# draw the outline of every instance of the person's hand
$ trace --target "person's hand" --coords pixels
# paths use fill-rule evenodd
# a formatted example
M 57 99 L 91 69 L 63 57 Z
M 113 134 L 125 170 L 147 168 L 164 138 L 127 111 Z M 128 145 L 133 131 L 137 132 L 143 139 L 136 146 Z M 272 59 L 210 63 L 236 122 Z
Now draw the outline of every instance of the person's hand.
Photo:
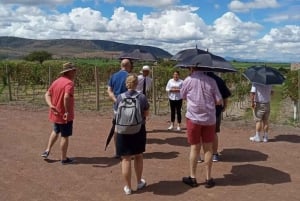
M 251 106 L 253 109 L 257 106 L 256 105 L 254 101 L 252 101 Z
M 53 106 L 50 106 L 51 111 L 55 114 L 53 115 L 58 115 L 59 112 L 58 111 L 55 106 L 51 105 Z
M 67 121 L 68 119 L 68 112 L 65 112 L 63 116 L 63 120 Z

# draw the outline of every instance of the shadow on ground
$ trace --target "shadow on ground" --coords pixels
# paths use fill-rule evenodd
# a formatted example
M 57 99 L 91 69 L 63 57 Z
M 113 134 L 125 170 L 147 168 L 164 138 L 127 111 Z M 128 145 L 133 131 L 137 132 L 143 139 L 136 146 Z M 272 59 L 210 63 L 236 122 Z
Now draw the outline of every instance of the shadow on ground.
M 284 172 L 271 167 L 268 167 L 250 164 L 247 164 L 243 165 L 237 165 L 232 167 L 231 174 L 225 174 L 223 179 L 215 179 L 216 182 L 218 186 L 238 186 L 254 184 L 261 183 L 275 185 L 273 184 L 278 184 L 291 182 L 291 178 L 290 175 Z
M 100 167 L 104 168 L 113 166 L 117 164 L 119 164 L 120 160 L 121 159 L 109 157 L 74 157 L 74 163 L 73 161 L 72 165 L 83 164 L 89 164 L 94 166 L 92 167 Z
M 274 136 L 274 138 L 269 140 L 269 142 L 277 142 L 281 141 L 293 143 L 300 143 L 300 136 L 296 134 L 282 134 L 280 135 Z
M 222 149 L 224 150 L 220 152 L 222 162 L 245 162 L 262 161 L 266 161 L 268 157 L 269 156 L 259 151 L 253 150 L 243 149 L 237 148 L 233 148 L 235 149 Z
M 187 141 L 187 139 L 184 135 L 183 137 L 175 137 L 167 138 L 163 139 L 153 138 L 148 137 L 147 140 L 147 144 L 167 144 L 177 146 L 181 146 L 188 147 L 189 145 Z
M 180 152 L 176 152 L 172 151 L 174 152 L 153 152 L 147 153 L 147 152 L 143 154 L 144 159 L 173 159 L 178 157 L 179 153 Z
M 179 181 L 177 181 L 160 181 L 156 183 L 151 184 L 147 186 L 144 191 L 149 192 L 153 192 L 153 194 L 158 195 L 166 195 L 173 196 L 177 195 L 182 194 L 192 188 L 182 183 L 182 181 L 177 180 Z M 139 191 L 139 193 L 143 193 L 143 191 Z

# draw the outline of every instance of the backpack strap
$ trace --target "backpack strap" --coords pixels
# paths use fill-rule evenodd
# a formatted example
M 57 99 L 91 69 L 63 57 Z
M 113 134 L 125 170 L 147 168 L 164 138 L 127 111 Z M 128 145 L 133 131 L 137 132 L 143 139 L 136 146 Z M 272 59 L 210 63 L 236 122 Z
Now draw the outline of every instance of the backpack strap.
M 137 98 L 140 94 L 141 93 L 137 92 L 135 94 L 131 95 L 132 96 L 127 98 L 130 98 Z M 126 93 L 126 92 L 123 93 L 121 95 L 122 100 L 128 97 L 126 97 L 125 93 Z
M 122 93 L 121 96 L 122 100 L 126 98 L 126 97 L 125 93 Z
M 140 94 L 141 93 L 137 92 L 135 94 L 130 97 L 134 98 L 137 98 Z

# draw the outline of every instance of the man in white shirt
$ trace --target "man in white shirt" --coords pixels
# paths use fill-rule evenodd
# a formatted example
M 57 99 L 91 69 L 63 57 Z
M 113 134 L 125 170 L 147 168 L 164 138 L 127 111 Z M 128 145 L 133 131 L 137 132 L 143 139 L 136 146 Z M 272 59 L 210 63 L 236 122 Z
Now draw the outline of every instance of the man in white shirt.
M 150 71 L 150 67 L 148 65 L 144 65 L 146 66 L 143 66 L 141 72 L 140 70 L 141 75 L 138 75 L 138 84 L 136 90 L 141 93 L 142 93 L 147 96 L 147 93 L 150 91 L 152 83 L 152 78 L 149 77 Z
M 261 137 L 260 135 L 263 130 L 264 133 L 263 138 L 263 142 L 267 142 L 268 140 L 269 121 L 270 111 L 270 103 L 272 91 L 272 86 L 270 85 L 266 85 L 253 83 L 251 89 L 250 93 L 252 106 L 253 110 L 254 118 L 256 122 L 256 132 L 255 136 L 251 137 L 250 136 L 250 141 L 256 142 L 260 142 L 261 141 Z

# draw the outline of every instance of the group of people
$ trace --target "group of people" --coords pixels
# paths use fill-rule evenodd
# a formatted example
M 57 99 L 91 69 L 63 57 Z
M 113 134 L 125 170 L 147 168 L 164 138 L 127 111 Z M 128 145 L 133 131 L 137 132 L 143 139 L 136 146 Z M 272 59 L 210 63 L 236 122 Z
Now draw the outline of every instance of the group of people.
M 190 145 L 189 168 L 189 175 L 182 178 L 182 182 L 192 187 L 198 186 L 196 176 L 197 162 L 202 162 L 200 155 L 201 146 L 204 152 L 204 162 L 206 166 L 205 187 L 210 188 L 216 185 L 211 175 L 212 161 L 219 161 L 218 148 L 218 137 L 217 133 L 220 132 L 221 116 L 222 112 L 226 109 L 228 98 L 231 94 L 224 81 L 214 73 L 210 72 L 204 72 L 199 68 L 195 67 L 191 67 L 189 76 L 182 80 L 179 75 L 179 71 L 174 71 L 173 78 L 169 80 L 166 86 L 166 91 L 168 94 L 171 113 L 171 123 L 167 130 L 174 130 L 181 131 L 182 127 L 182 119 L 181 112 L 183 100 L 187 102 L 186 119 L 187 139 Z M 110 77 L 108 82 L 107 93 L 113 103 L 113 109 L 115 116 L 119 105 L 123 98 L 121 97 L 137 97 L 143 121 L 139 132 L 130 134 L 120 134 L 116 128 L 114 137 L 116 156 L 121 158 L 122 175 L 125 181 L 124 192 L 127 196 L 132 193 L 131 176 L 131 161 L 133 158 L 134 163 L 134 167 L 137 183 L 137 190 L 143 189 L 146 185 L 146 181 L 143 177 L 143 153 L 146 149 L 146 119 L 149 114 L 149 110 L 150 106 L 147 98 L 147 94 L 151 88 L 152 80 L 149 75 L 150 70 L 150 66 L 142 66 L 141 75 L 132 74 L 133 64 L 131 60 L 124 58 L 120 62 L 121 69 Z M 57 140 L 60 133 L 61 137 L 60 147 L 61 149 L 61 164 L 73 163 L 72 159 L 67 157 L 68 141 L 68 137 L 72 135 L 72 130 L 74 115 L 74 80 L 76 72 L 76 66 L 72 63 L 65 63 L 61 72 L 61 76 L 52 83 L 45 95 L 45 100 L 49 107 L 49 118 L 53 125 L 53 130 L 50 135 L 47 147 L 41 156 L 45 158 L 49 156 L 52 147 Z M 270 112 L 270 101 L 271 87 L 253 84 L 251 91 L 251 98 L 256 122 L 256 134 L 250 140 L 256 142 L 261 142 L 260 132 L 264 130 L 263 142 L 267 142 L 268 138 L 268 119 Z M 177 115 L 177 126 L 175 126 L 175 118 Z

